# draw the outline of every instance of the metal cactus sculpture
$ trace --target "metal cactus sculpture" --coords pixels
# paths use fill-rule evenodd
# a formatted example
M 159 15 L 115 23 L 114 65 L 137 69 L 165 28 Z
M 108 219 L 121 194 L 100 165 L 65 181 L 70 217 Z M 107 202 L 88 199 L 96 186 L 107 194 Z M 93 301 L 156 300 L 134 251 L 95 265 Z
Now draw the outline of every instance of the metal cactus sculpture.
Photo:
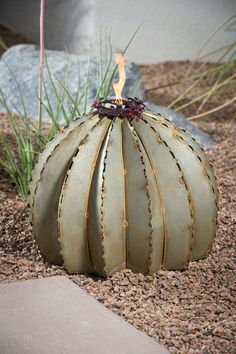
M 94 103 L 95 112 L 86 115 L 70 124 L 68 128 L 53 139 L 46 147 L 39 159 L 34 171 L 30 191 L 34 234 L 42 254 L 49 263 L 64 264 L 69 273 L 79 272 L 94 272 L 101 275 L 109 275 L 120 269 L 127 268 L 146 274 L 156 272 L 160 269 L 185 269 L 191 260 L 197 260 L 206 256 L 212 244 L 216 228 L 217 200 L 217 188 L 215 178 L 202 149 L 187 133 L 160 115 L 145 109 L 141 101 L 128 99 L 121 103 L 114 100 L 98 101 Z
M 121 92 L 125 82 L 124 59 L 119 57 L 117 63 L 119 67 L 120 81 L 114 85 L 117 99 L 101 101 L 97 99 L 93 104 L 94 112 L 77 119 L 51 141 L 42 153 L 34 170 L 30 187 L 30 202 L 32 210 L 33 231 L 43 257 L 50 263 L 64 264 L 69 273 L 94 272 L 101 275 L 109 275 L 126 267 L 145 274 L 156 272 L 160 269 L 185 269 L 190 261 L 205 257 L 211 248 L 216 228 L 217 202 L 217 187 L 213 172 L 202 149 L 187 133 L 160 115 L 145 109 L 143 102 L 137 99 L 121 100 Z

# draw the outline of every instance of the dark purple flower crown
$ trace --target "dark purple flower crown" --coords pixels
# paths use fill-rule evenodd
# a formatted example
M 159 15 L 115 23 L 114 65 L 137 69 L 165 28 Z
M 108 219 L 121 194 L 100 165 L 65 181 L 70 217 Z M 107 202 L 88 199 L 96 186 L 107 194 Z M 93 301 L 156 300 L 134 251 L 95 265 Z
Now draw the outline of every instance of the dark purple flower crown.
M 103 116 L 107 116 L 109 118 L 119 117 L 121 118 L 126 117 L 130 119 L 134 119 L 138 120 L 140 117 L 145 107 L 145 105 L 142 100 L 139 99 L 135 97 L 135 98 L 122 99 L 122 104 L 119 103 L 118 100 L 114 99 L 104 99 L 106 100 L 98 99 L 94 100 L 91 106 L 96 109 L 96 110 L 99 114 Z

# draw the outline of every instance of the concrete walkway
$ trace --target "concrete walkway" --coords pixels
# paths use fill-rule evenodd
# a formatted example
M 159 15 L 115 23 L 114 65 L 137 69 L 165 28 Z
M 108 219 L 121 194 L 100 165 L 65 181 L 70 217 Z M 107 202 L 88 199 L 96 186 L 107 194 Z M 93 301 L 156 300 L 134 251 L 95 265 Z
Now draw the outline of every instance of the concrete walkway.
M 106 308 L 67 278 L 62 276 L 26 281 L 0 285 L 0 354 L 104 354 L 167 354 L 169 352 L 152 339 L 135 328 Z

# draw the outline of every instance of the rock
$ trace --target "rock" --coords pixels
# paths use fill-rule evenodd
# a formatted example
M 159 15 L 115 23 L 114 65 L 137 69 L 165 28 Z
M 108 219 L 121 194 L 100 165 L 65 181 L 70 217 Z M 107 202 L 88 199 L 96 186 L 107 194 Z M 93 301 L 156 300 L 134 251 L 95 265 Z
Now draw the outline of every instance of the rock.
M 212 137 L 207 133 L 206 133 L 194 125 L 194 124 L 187 120 L 183 114 L 179 112 L 177 112 L 172 109 L 154 104 L 153 103 L 145 102 L 146 107 L 157 113 L 161 114 L 181 128 L 184 129 L 192 135 L 200 145 L 206 148 L 213 147 L 216 143 Z
M 27 114 L 33 118 L 37 118 L 38 114 L 38 97 L 39 65 L 39 48 L 35 45 L 15 45 L 5 52 L 0 61 L 0 87 L 11 111 L 16 112 L 18 110 L 23 112 L 23 107 L 16 81 L 17 80 L 24 102 Z M 86 56 L 80 55 L 72 55 L 62 51 L 57 51 L 47 50 L 46 55 L 49 68 L 54 80 L 55 85 L 61 95 L 64 91 L 59 82 L 68 82 L 68 93 L 75 99 L 78 88 L 81 94 L 87 83 L 88 60 Z M 126 83 L 123 92 L 124 97 L 132 96 L 141 78 L 141 74 L 138 66 L 133 63 L 129 62 L 126 65 Z M 90 110 L 90 105 L 96 94 L 98 73 L 100 63 L 98 59 L 93 58 L 90 62 L 90 83 L 88 93 L 87 110 Z M 53 92 L 48 73 L 45 68 L 44 75 L 45 85 L 53 111 L 56 113 L 58 102 Z M 135 94 L 139 98 L 144 99 L 144 90 L 143 85 L 140 85 Z M 49 115 L 45 108 L 43 108 L 43 119 L 50 121 Z M 64 101 L 67 113 L 71 105 L 71 100 L 68 105 L 66 97 Z M 0 104 L 0 112 L 5 111 L 4 107 Z M 43 98 L 43 103 L 47 105 L 45 94 Z M 114 96 L 113 88 L 109 95 Z M 79 108 L 83 108 L 83 102 L 80 103 Z M 113 62 L 110 73 L 115 65 Z M 117 75 L 113 81 L 118 81 Z M 79 83 L 77 77 L 80 76 Z

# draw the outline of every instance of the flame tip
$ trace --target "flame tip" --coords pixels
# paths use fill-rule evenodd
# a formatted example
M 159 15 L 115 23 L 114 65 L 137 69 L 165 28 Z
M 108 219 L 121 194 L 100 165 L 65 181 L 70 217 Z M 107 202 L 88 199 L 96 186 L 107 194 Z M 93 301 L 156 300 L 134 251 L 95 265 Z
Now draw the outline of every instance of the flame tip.
M 123 53 L 117 53 L 115 57 L 116 63 L 118 66 L 119 77 L 119 81 L 117 83 L 113 83 L 113 87 L 114 91 L 115 91 L 117 104 L 123 105 L 122 104 L 123 102 L 121 94 L 126 81 L 125 68 L 125 60 L 123 55 L 121 54 Z

